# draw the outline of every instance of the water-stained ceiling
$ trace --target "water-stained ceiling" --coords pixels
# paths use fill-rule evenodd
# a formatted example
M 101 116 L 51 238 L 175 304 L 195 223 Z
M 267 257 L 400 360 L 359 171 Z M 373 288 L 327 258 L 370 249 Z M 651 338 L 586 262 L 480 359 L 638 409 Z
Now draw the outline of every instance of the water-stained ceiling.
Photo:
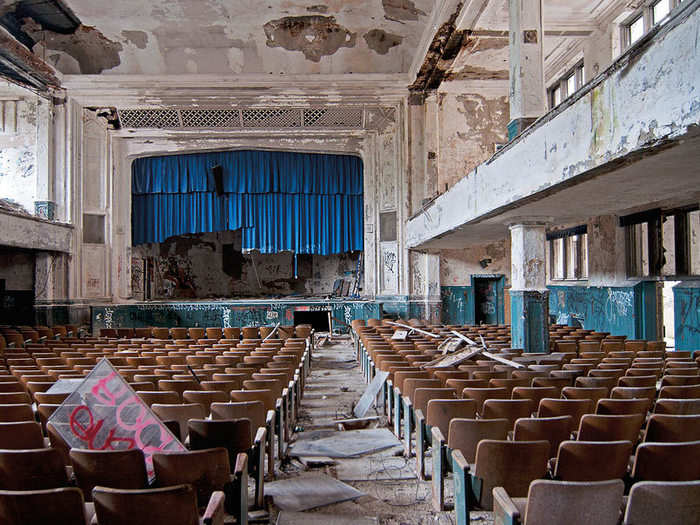
M 112 2 L 101 0 L 0 0 L 0 23 L 15 36 L 64 74 L 223 74 L 307 74 L 404 73 L 408 71 L 435 3 L 431 0 L 123 0 Z

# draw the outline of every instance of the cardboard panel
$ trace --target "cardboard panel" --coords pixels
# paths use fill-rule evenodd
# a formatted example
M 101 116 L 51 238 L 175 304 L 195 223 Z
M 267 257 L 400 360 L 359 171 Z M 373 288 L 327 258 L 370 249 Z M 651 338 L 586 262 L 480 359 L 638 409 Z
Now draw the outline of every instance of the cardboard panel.
M 94 450 L 113 450 L 138 448 L 144 451 L 149 479 L 153 480 L 152 453 L 167 451 L 186 451 L 184 445 L 173 435 L 120 375 L 108 360 L 102 359 L 58 409 L 52 415 L 48 420 L 70 447 Z

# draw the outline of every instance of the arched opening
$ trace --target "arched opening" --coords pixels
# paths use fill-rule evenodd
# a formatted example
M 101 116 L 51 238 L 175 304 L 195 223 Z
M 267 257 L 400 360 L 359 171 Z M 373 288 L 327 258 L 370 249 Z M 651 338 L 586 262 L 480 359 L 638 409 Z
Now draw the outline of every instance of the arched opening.
M 135 258 L 133 292 L 144 299 L 217 298 L 332 294 L 337 277 L 345 277 L 359 288 L 359 275 L 354 275 L 363 249 L 363 162 L 357 156 L 276 151 L 238 150 L 139 158 L 132 164 L 132 244 Z

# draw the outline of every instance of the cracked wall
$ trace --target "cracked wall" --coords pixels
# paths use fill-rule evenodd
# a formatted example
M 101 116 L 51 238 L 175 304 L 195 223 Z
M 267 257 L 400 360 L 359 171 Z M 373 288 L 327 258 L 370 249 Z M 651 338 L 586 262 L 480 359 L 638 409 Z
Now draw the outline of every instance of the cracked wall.
M 294 272 L 294 255 L 289 252 L 275 254 L 241 253 L 241 231 L 229 231 L 180 236 L 162 243 L 135 246 L 132 250 L 132 290 L 138 298 L 145 282 L 151 281 L 151 299 L 204 299 L 260 297 L 300 295 L 330 295 L 335 279 L 354 280 L 357 254 L 343 254 L 324 256 L 298 255 L 296 278 Z M 147 280 L 144 272 L 151 272 Z
M 0 85 L 0 145 L 0 197 L 6 206 L 18 211 L 33 214 L 37 195 L 37 179 L 38 175 L 37 162 L 38 149 L 37 136 L 37 117 L 39 105 L 48 103 L 29 92 L 9 85 Z
M 458 87 L 462 83 L 448 83 L 451 91 L 438 93 L 439 114 L 440 124 L 438 179 L 438 186 L 441 192 L 451 187 L 480 164 L 490 158 L 496 151 L 497 145 L 507 143 L 507 127 L 509 119 L 509 106 L 506 85 L 502 85 L 500 90 L 496 85 L 478 92 L 465 86 L 463 91 Z

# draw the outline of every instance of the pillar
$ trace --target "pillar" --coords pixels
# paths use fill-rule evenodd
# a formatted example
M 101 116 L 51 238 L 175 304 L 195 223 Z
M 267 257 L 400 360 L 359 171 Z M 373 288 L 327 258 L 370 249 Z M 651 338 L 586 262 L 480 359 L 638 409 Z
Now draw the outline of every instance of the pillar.
M 510 121 L 508 127 L 509 140 L 513 139 L 538 118 L 546 112 L 546 97 L 544 80 L 542 0 L 509 0 L 510 56 Z
M 511 279 L 512 287 L 510 291 L 511 305 L 511 325 L 512 347 L 522 349 L 528 353 L 541 353 L 549 351 L 549 292 L 546 287 L 546 235 L 544 223 L 518 223 L 510 226 L 511 240 Z
M 37 172 L 36 187 L 35 213 L 38 217 L 49 220 L 55 220 L 54 180 L 53 151 L 53 117 L 52 102 L 38 97 L 37 102 L 37 129 L 36 168 Z

